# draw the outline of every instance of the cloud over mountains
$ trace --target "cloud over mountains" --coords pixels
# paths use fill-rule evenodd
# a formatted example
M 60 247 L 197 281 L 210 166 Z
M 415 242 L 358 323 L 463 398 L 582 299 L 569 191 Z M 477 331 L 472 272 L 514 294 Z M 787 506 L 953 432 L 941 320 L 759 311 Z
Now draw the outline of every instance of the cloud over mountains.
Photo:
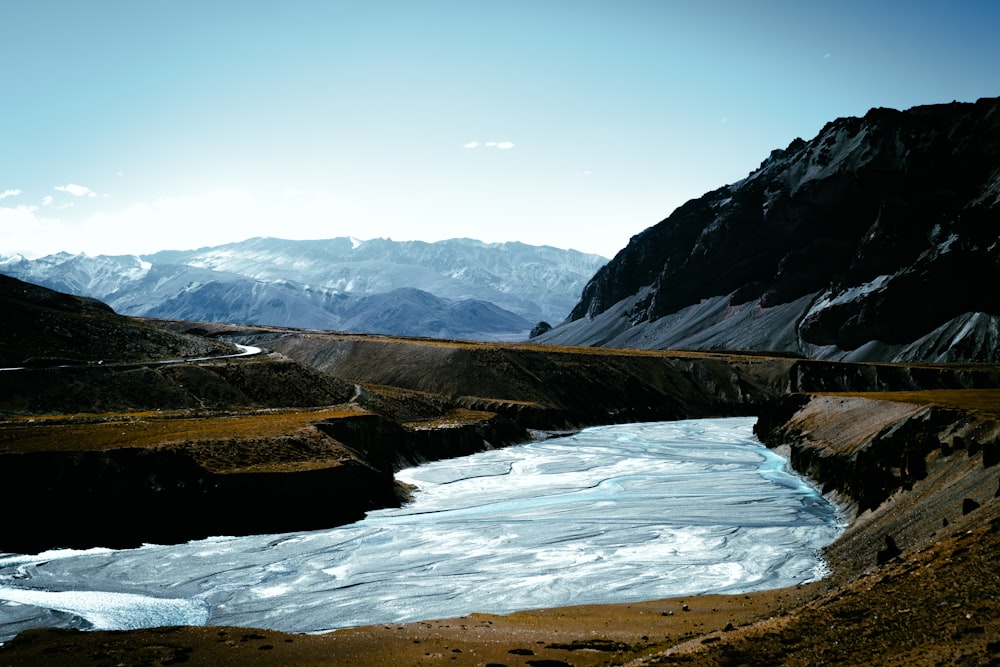
M 475 149 L 480 147 L 493 148 L 501 150 L 508 150 L 514 148 L 514 143 L 509 141 L 488 141 L 482 143 L 476 140 L 472 140 L 463 145 L 463 148 L 470 149 Z

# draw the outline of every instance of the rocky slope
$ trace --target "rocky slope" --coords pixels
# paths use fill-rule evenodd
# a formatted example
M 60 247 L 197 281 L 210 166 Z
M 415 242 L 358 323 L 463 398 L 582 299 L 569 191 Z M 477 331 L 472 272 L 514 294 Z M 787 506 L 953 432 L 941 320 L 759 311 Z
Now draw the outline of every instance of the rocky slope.
M 535 321 L 562 319 L 576 301 L 585 283 L 606 259 L 573 251 L 515 243 L 489 244 L 460 238 L 435 243 L 397 242 L 386 239 L 359 241 L 347 238 L 308 241 L 256 238 L 241 242 L 189 251 L 165 251 L 142 257 L 73 255 L 62 253 L 33 260 L 17 257 L 0 258 L 0 272 L 65 292 L 102 299 L 120 313 L 150 317 L 390 333 L 395 334 L 484 339 L 525 338 Z
M 817 358 L 852 360 L 944 361 L 967 360 L 996 361 L 1000 343 L 1000 296 L 990 287 L 1000 281 L 1000 99 L 983 99 L 973 104 L 957 103 L 918 107 L 905 111 L 874 109 L 861 118 L 843 118 L 830 122 L 810 141 L 797 140 L 772 154 L 746 178 L 684 204 L 663 221 L 639 234 L 588 283 L 566 322 L 538 339 L 555 343 L 679 349 L 757 349 L 790 351 Z

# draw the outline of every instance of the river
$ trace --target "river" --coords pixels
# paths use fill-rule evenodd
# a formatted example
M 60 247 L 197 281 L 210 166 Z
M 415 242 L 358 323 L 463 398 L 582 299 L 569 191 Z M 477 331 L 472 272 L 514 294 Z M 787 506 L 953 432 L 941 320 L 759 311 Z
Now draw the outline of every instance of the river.
M 622 602 L 708 592 L 739 592 L 788 586 L 822 577 L 827 572 L 819 551 L 843 530 L 836 511 L 809 483 L 789 471 L 785 460 L 753 439 L 753 418 L 728 418 L 596 427 L 576 434 L 429 464 L 399 472 L 398 478 L 419 488 L 412 502 L 402 508 L 372 512 L 361 522 L 328 530 L 233 538 L 219 537 L 171 546 L 147 545 L 137 549 L 56 550 L 34 555 L 0 554 L 0 643 L 29 627 L 120 629 L 166 625 L 237 625 L 300 632 L 320 632 L 343 627 L 452 617 L 474 612 L 504 613 L 522 609 L 587 603 Z

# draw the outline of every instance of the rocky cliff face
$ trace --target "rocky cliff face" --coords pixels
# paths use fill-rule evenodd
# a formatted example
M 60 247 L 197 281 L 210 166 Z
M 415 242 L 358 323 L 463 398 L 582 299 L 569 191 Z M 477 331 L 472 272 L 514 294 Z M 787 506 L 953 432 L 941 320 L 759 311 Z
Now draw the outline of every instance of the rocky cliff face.
M 1000 348 L 1000 293 L 990 287 L 1000 283 L 1000 99 L 983 99 L 973 104 L 955 103 L 906 110 L 874 109 L 861 118 L 842 118 L 829 123 L 810 141 L 797 140 L 772 154 L 745 179 L 688 202 L 660 223 L 638 235 L 588 283 L 566 322 L 541 338 L 550 342 L 629 346 L 785 350 L 819 358 L 855 360 L 997 360 Z
M 979 511 L 979 525 L 995 516 L 997 491 L 996 465 L 1000 462 L 1000 424 L 994 414 L 925 403 L 907 403 L 861 397 L 795 395 L 786 398 L 763 412 L 754 430 L 766 445 L 783 450 L 796 470 L 810 478 L 839 501 L 851 523 L 847 535 L 826 551 L 835 564 L 847 562 L 854 571 L 880 563 L 903 551 L 911 551 L 932 545 L 944 532 L 951 533 L 965 516 L 986 505 L 988 511 Z
M 390 470 L 380 470 L 345 451 L 343 446 L 311 427 L 279 438 L 229 439 L 214 442 L 185 441 L 157 447 L 134 447 L 67 452 L 63 451 L 9 452 L 0 450 L 0 481 L 13 498 L 44 498 L 49 511 L 41 522 L 35 512 L 23 512 L 11 517 L 0 541 L 0 549 L 8 552 L 36 553 L 49 548 L 102 546 L 130 548 L 146 543 L 174 543 L 221 534 L 239 535 L 320 528 L 360 520 L 368 510 L 399 504 L 399 499 Z M 225 448 L 227 459 L 242 456 L 256 463 L 237 468 L 205 459 L 212 448 Z M 69 510 L 74 507 L 87 508 L 82 512 Z M 281 454 L 289 451 L 296 455 L 290 458 Z

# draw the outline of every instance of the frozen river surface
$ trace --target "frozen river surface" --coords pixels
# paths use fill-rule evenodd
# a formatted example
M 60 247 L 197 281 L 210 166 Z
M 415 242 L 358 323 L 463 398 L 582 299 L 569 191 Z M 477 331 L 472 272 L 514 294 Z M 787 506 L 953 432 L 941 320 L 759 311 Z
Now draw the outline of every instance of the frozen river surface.
M 52 551 L 37 555 L 0 555 L 0 642 L 29 627 L 50 626 L 115 629 L 184 624 L 241 625 L 299 632 L 317 632 L 348 626 L 452 617 L 474 612 L 503 613 L 521 609 L 587 603 L 632 601 L 705 592 L 737 592 L 786 586 L 821 577 L 825 568 L 818 551 L 841 531 L 834 508 L 803 480 L 788 471 L 785 460 L 752 438 L 753 418 L 732 418 L 598 427 L 573 435 L 426 465 L 403 471 L 397 477 L 420 488 L 410 505 L 371 513 L 361 522 L 329 530 L 235 538 L 216 538 L 172 546 L 149 546 L 128 550 Z

